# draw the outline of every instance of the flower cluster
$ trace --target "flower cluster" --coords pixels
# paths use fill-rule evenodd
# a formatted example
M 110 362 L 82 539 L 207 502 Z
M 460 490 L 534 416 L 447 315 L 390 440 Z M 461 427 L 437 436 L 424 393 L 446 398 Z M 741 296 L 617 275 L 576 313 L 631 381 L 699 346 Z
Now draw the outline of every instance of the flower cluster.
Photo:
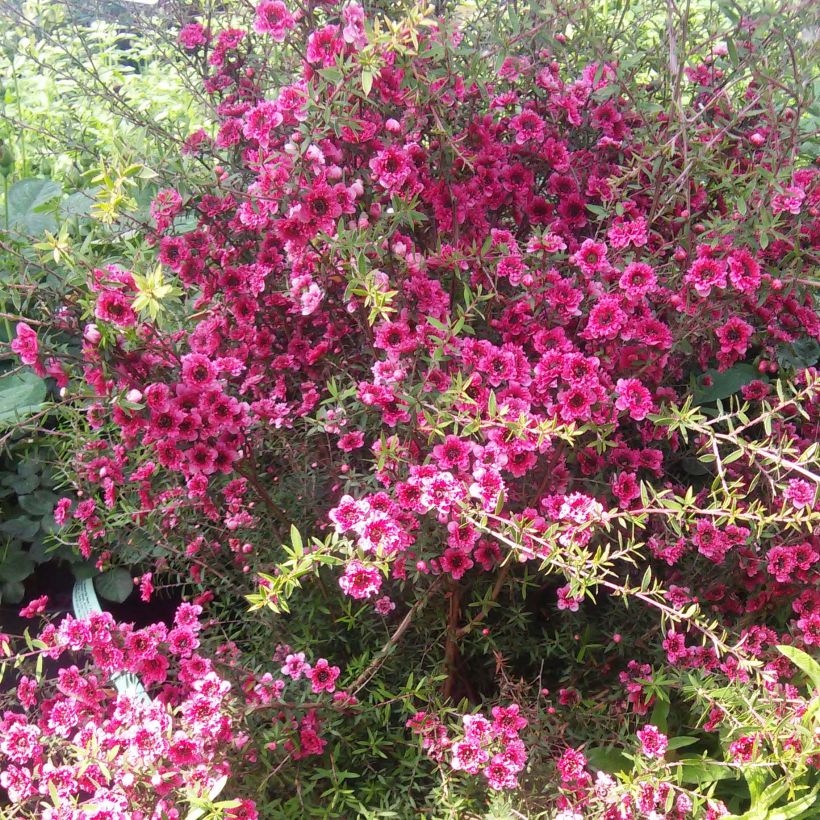
M 174 812 L 181 794 L 207 795 L 221 776 L 230 774 L 230 751 L 241 749 L 241 738 L 231 714 L 234 697 L 229 683 L 218 675 L 213 662 L 198 654 L 201 607 L 190 604 L 180 604 L 170 628 L 161 622 L 139 629 L 127 624 L 117 624 L 108 613 L 98 613 L 80 621 L 67 614 L 58 624 L 47 623 L 39 633 L 37 654 L 59 664 L 55 680 L 47 680 L 29 659 L 32 673 L 19 676 L 16 692 L 19 709 L 4 711 L 0 725 L 0 784 L 19 811 L 31 811 L 48 820 L 68 820 L 81 816 L 97 820 L 178 816 Z M 29 605 L 23 614 L 32 618 L 41 607 Z
M 528 726 L 528 721 L 520 713 L 518 703 L 507 706 L 492 707 L 492 721 L 480 714 L 462 715 L 463 731 L 454 739 L 437 719 L 422 712 L 416 713 L 407 723 L 414 733 L 422 737 L 422 744 L 427 754 L 435 760 L 440 760 L 447 754 L 452 769 L 474 775 L 482 774 L 492 790 L 516 789 L 518 785 L 518 775 L 526 767 L 527 753 L 519 733 Z
M 558 37 L 505 55 L 478 68 L 463 55 L 465 33 L 432 18 L 377 26 L 358 3 L 293 5 L 262 0 L 243 29 L 190 21 L 178 34 L 186 65 L 198 67 L 215 123 L 187 139 L 184 154 L 214 168 L 207 186 L 161 187 L 153 200 L 148 242 L 180 296 L 162 316 L 145 309 L 144 277 L 116 265 L 94 268 L 70 312 L 82 333 L 82 366 L 71 371 L 70 391 L 86 422 L 71 465 L 73 496 L 56 504 L 60 536 L 103 569 L 120 560 L 120 534 L 133 526 L 151 533 L 151 548 L 139 553 L 142 597 L 150 598 L 163 575 L 247 597 L 258 580 L 261 603 L 305 595 L 305 608 L 233 648 L 250 656 L 243 694 L 255 711 L 276 706 L 287 679 L 305 683 L 279 721 L 293 762 L 316 757 L 346 732 L 324 729 L 355 701 L 335 688 L 342 668 L 362 668 L 361 685 L 423 665 L 428 706 L 408 721 L 431 760 L 480 777 L 489 790 L 516 790 L 534 756 L 519 735 L 538 714 L 522 702 L 463 717 L 463 729 L 452 735 L 432 705 L 461 694 L 478 704 L 500 681 L 470 679 L 492 657 L 501 683 L 511 683 L 507 663 L 521 664 L 521 692 L 542 674 L 547 632 L 557 624 L 580 649 L 561 650 L 559 704 L 571 713 L 590 674 L 611 685 L 616 709 L 646 716 L 659 687 L 697 675 L 755 684 L 772 703 L 782 696 L 789 725 L 804 707 L 777 644 L 798 650 L 820 644 L 816 355 L 820 324 L 807 276 L 820 244 L 820 173 L 780 149 L 791 133 L 752 81 L 730 95 L 721 79 L 735 60 L 717 51 L 682 73 L 677 116 L 646 116 L 621 65 L 601 59 L 579 68 Z M 198 651 L 198 632 L 187 615 L 170 629 L 129 630 L 109 623 L 66 621 L 42 637 L 49 655 L 86 651 L 105 678 L 129 672 L 160 692 L 152 703 L 107 708 L 96 681 L 81 714 L 47 705 L 39 722 L 8 716 L 7 789 L 26 801 L 41 793 L 49 743 L 57 766 L 78 766 L 76 747 L 105 748 L 113 777 L 93 778 L 116 799 L 144 799 L 122 761 L 145 763 L 163 791 L 191 787 L 200 795 L 226 767 L 222 752 L 239 746 L 226 705 L 234 695 Z M 691 796 L 667 782 L 646 782 L 628 794 L 571 748 L 560 759 L 551 801 L 568 816 L 596 800 L 605 817 L 686 817 Z M 43 372 L 47 342 L 22 322 L 12 346 L 23 362 Z M 652 724 L 640 730 L 640 766 L 665 767 L 666 735 Z M 665 633 L 629 610 L 607 648 L 618 596 L 662 614 Z M 326 538 L 279 547 L 292 523 Z M 399 605 L 405 614 L 393 634 L 377 639 L 383 616 Z M 583 635 L 570 626 L 586 615 L 588 598 L 598 614 Z M 735 210 L 726 188 L 732 178 L 749 194 Z M 758 747 L 738 738 L 730 756 L 743 760 Z M 657 146 L 678 146 L 684 127 L 693 158 Z M 145 728 L 145 742 L 124 738 L 125 726 Z M 168 760 L 189 749 L 175 781 Z M 718 710 L 703 732 L 727 729 Z M 74 802 L 89 791 L 84 782 L 65 791 Z M 359 629 L 368 646 L 354 646 L 347 633 Z M 532 656 L 518 658 L 519 638 Z

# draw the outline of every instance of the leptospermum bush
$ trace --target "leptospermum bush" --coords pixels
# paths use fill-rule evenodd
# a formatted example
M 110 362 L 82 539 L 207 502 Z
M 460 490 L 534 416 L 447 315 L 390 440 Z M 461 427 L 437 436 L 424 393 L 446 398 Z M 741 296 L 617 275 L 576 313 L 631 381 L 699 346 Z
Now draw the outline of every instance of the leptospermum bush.
M 499 30 L 487 36 L 486 9 L 462 24 L 417 7 L 388 19 L 355 3 L 300 6 L 264 0 L 245 21 L 215 17 L 186 22 L 177 36 L 185 71 L 198 72 L 214 113 L 214 130 L 193 133 L 184 151 L 214 168 L 210 183 L 161 189 L 151 208 L 156 261 L 142 270 L 111 264 L 92 269 L 52 330 L 19 323 L 13 350 L 40 371 L 58 356 L 65 333 L 83 333 L 82 362 L 64 371 L 69 491 L 56 510 L 61 537 L 104 570 L 126 565 L 149 605 L 156 588 L 181 582 L 212 620 L 199 646 L 196 611 L 184 603 L 173 624 L 138 629 L 103 618 L 50 625 L 15 656 L 20 664 L 71 651 L 89 665 L 60 671 L 54 694 L 37 667 L 18 686 L 17 704 L 5 712 L 0 780 L 18 817 L 102 817 L 255 816 L 539 816 L 561 818 L 810 817 L 817 793 L 818 590 L 818 321 L 812 275 L 820 242 L 820 183 L 803 130 L 812 101 L 793 52 L 781 40 L 796 22 L 789 12 L 729 17 L 722 34 L 688 41 L 671 4 L 665 63 L 581 57 L 560 14 L 521 18 L 495 10 Z M 142 679 L 146 699 L 115 693 L 112 676 L 126 671 Z M 794 77 L 773 76 L 781 51 Z

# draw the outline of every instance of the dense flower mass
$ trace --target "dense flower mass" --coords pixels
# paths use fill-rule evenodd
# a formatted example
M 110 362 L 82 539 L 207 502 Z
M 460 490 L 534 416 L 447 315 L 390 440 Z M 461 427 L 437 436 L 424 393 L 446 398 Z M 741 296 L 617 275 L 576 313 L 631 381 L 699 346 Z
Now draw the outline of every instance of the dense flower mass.
M 717 51 L 687 70 L 679 123 L 640 108 L 618 63 L 599 60 L 579 69 L 556 41 L 512 53 L 473 77 L 460 31 L 433 19 L 405 20 L 387 34 L 356 3 L 312 9 L 262 0 L 246 30 L 189 23 L 178 34 L 183 51 L 201 56 L 206 94 L 218 117 L 212 137 L 197 131 L 184 150 L 201 161 L 217 158 L 214 180 L 194 191 L 162 187 L 150 207 L 156 256 L 182 294 L 153 315 L 143 308 L 146 279 L 113 264 L 90 273 L 83 299 L 82 365 L 70 384 L 86 424 L 71 467 L 74 493 L 54 510 L 61 534 L 102 569 L 115 563 L 118 532 L 148 528 L 154 541 L 141 556 L 140 595 L 149 601 L 164 572 L 275 613 L 271 628 L 218 649 L 235 685 L 220 676 L 199 643 L 199 605 L 183 604 L 171 625 L 135 629 L 104 618 L 45 626 L 44 654 L 86 653 L 102 676 L 60 669 L 56 695 L 21 680 L 19 709 L 3 716 L 1 783 L 11 801 L 27 806 L 56 793 L 48 818 L 74 817 L 58 805 L 94 803 L 101 819 L 138 806 L 144 817 L 168 817 L 175 793 L 207 794 L 235 756 L 245 768 L 303 766 L 370 719 L 349 766 L 391 725 L 391 756 L 418 740 L 429 766 L 481 793 L 523 792 L 556 818 L 718 817 L 727 809 L 677 774 L 670 702 L 684 738 L 734 762 L 791 760 L 802 776 L 820 761 L 804 722 L 808 705 L 787 655 L 820 644 L 816 355 L 820 324 L 805 274 L 820 245 L 820 171 L 770 147 L 786 138 L 775 114 L 741 115 L 720 82 L 731 58 Z M 629 752 L 634 774 L 621 780 L 583 746 L 593 725 Z M 698 680 L 753 686 L 756 708 L 744 712 L 745 695 L 727 706 Z M 37 334 L 21 322 L 12 346 L 24 363 L 42 368 Z M 153 698 L 113 698 L 109 682 L 120 673 L 136 674 Z M 687 151 L 664 152 L 689 126 L 706 159 L 691 173 Z M 297 64 L 295 74 L 273 82 L 272 43 Z M 741 209 L 724 191 L 731 176 L 752 181 Z M 763 713 L 780 727 L 777 737 L 747 727 Z M 225 816 L 255 817 L 250 799 Z M 358 702 L 375 677 L 373 710 Z M 753 81 L 743 99 L 760 101 Z M 289 628 L 303 643 L 286 645 Z M 252 743 L 241 721 L 259 732 Z
M 242 741 L 231 714 L 234 700 L 231 684 L 220 677 L 209 660 L 197 654 L 200 606 L 181 604 L 170 629 L 162 622 L 140 629 L 117 623 L 105 612 L 80 621 L 67 615 L 58 625 L 46 624 L 39 636 L 45 658 L 62 661 L 56 679 L 47 684 L 29 676 L 19 677 L 16 696 L 23 711 L 5 711 L 0 722 L 0 782 L 17 811 L 54 820 L 66 818 L 163 817 L 173 810 L 180 793 L 207 794 L 219 778 L 230 773 L 229 751 L 241 749 Z M 134 689 L 122 694 L 111 686 L 130 674 L 158 693 L 153 699 Z M 54 803 L 39 814 L 45 796 Z M 27 616 L 37 615 L 29 604 Z

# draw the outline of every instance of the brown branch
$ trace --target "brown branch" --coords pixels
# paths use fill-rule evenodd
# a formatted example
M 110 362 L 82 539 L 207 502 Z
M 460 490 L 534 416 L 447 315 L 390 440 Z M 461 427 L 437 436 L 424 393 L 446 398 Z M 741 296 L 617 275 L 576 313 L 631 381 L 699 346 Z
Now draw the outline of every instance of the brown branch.
M 350 693 L 355 695 L 364 687 L 380 667 L 407 630 L 416 614 L 427 602 L 441 584 L 441 577 L 431 585 L 426 594 L 417 600 L 406 614 L 396 629 L 372 660 L 368 666 L 357 678 L 349 688 Z

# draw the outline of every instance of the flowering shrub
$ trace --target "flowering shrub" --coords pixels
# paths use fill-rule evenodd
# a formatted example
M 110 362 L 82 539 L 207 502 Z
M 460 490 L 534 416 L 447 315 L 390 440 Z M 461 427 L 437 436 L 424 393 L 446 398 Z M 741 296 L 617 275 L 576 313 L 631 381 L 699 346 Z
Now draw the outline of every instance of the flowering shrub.
M 60 328 L 40 334 L 20 322 L 13 348 L 35 370 L 60 357 L 61 333 L 82 335 L 82 362 L 65 370 L 70 491 L 57 507 L 58 536 L 103 570 L 136 567 L 142 600 L 178 579 L 225 633 L 209 663 L 190 624 L 145 631 L 69 620 L 46 630 L 32 651 L 87 650 L 103 675 L 133 672 L 148 690 L 151 706 L 123 697 L 107 707 L 95 677 L 80 677 L 93 705 L 58 720 L 10 711 L 2 784 L 25 817 L 29 800 L 51 800 L 50 816 L 73 817 L 70 801 L 105 800 L 92 810 L 172 817 L 180 792 L 200 813 L 238 817 L 295 816 L 311 807 L 332 817 L 380 811 L 468 816 L 487 807 L 567 818 L 810 816 L 817 792 L 817 666 L 810 655 L 820 640 L 817 413 L 819 328 L 810 275 L 819 242 L 820 177 L 804 153 L 800 116 L 760 66 L 777 53 L 768 23 L 745 17 L 708 46 L 679 53 L 674 27 L 667 32 L 673 81 L 658 107 L 656 81 L 615 58 L 580 64 L 558 16 L 528 28 L 512 15 L 489 45 L 485 29 L 412 7 L 391 21 L 354 3 L 299 6 L 261 1 L 245 23 L 187 22 L 177 34 L 186 67 L 198 73 L 216 118 L 212 132 L 195 131 L 184 153 L 214 167 L 212 182 L 158 190 L 139 264 L 101 264 L 90 271 Z M 213 790 L 232 760 L 242 772 L 221 807 Z M 113 747 L 108 767 L 91 783 L 70 768 L 94 766 Z M 65 786 L 40 788 L 66 766 Z M 137 634 L 151 659 L 125 646 Z M 167 652 L 180 669 L 170 685 Z M 796 23 L 780 11 L 781 30 Z

